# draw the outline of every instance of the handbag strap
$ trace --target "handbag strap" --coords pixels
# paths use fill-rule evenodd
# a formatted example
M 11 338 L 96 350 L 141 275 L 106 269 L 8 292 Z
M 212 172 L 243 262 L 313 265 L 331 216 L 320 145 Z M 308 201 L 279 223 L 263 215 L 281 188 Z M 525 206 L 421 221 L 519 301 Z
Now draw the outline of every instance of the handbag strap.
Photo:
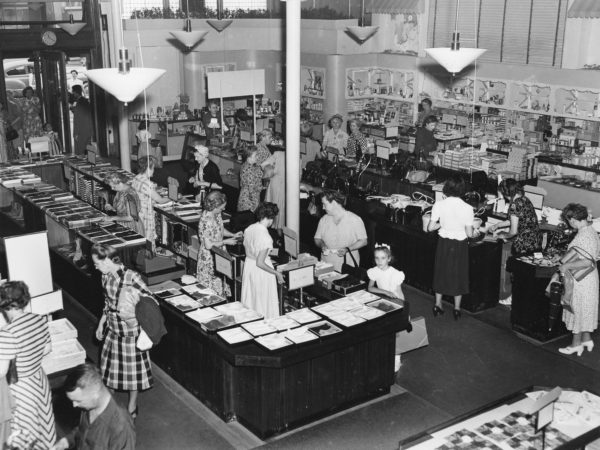
M 354 267 L 359 267 L 356 260 L 354 256 L 349 248 L 347 248 L 348 250 L 349 251 L 344 254 L 344 263 L 347 264 L 346 259 L 346 257 L 349 253 L 354 265 Z
M 571 247 L 575 249 L 584 254 L 582 256 L 590 260 L 590 262 L 595 263 L 596 263 L 596 259 L 592 256 L 591 257 L 590 253 L 578 246 Z

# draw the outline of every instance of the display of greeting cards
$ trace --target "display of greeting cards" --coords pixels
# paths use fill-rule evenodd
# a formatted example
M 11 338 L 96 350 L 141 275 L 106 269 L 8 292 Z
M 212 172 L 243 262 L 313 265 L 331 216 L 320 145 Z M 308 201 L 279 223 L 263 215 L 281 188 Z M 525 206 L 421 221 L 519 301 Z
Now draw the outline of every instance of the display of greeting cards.
M 285 337 L 296 344 L 313 341 L 319 339 L 314 333 L 310 332 L 306 326 L 303 326 L 298 328 L 287 330 Z
M 246 323 L 241 326 L 251 334 L 256 337 L 265 335 L 273 333 L 277 331 L 276 328 L 269 323 L 265 321 L 253 321 L 255 322 Z
M 376 295 L 365 290 L 361 290 L 348 294 L 348 298 L 349 297 L 363 304 L 369 302 L 379 299 L 380 297 Z
M 216 295 L 216 292 L 213 290 L 205 287 L 201 284 L 197 283 L 199 284 L 194 284 L 183 286 L 182 288 L 187 294 L 199 293 L 207 295 Z
M 248 341 L 254 338 L 252 335 L 240 327 L 236 327 L 225 330 L 219 331 L 216 333 L 226 342 L 230 344 L 235 344 Z
M 186 312 L 192 311 L 199 308 L 200 304 L 195 300 L 185 294 L 181 294 L 176 296 L 164 298 L 164 301 L 174 306 L 181 311 Z
M 287 313 L 286 316 L 292 319 L 301 324 L 305 324 L 321 320 L 320 316 L 316 314 L 308 308 L 298 309 L 298 310 Z
M 154 293 L 154 295 L 160 299 L 165 299 L 165 298 L 177 296 L 181 294 L 180 290 L 178 289 L 170 288 L 172 289 L 168 289 L 160 291 Z
M 255 338 L 255 341 L 265 348 L 269 350 L 275 350 L 287 347 L 293 345 L 293 342 L 289 340 L 285 337 L 285 333 L 275 333 Z
M 207 307 L 205 308 L 197 309 L 197 310 L 187 313 L 186 316 L 195 321 L 200 323 L 204 323 L 222 315 L 220 312 L 211 307 Z
M 362 318 L 366 320 L 371 320 L 385 315 L 385 312 L 381 311 L 380 309 L 372 308 L 369 306 L 364 306 L 364 305 L 356 309 L 349 311 L 354 315 L 358 317 Z
M 285 330 L 293 328 L 297 328 L 300 324 L 294 320 L 288 317 L 284 316 L 279 317 L 267 320 L 267 324 L 268 323 L 279 331 Z
M 344 298 L 337 299 L 329 302 L 329 304 L 342 310 L 347 311 L 360 307 L 362 304 L 355 299 L 351 297 L 342 297 Z
M 189 295 L 196 300 L 201 306 L 212 306 L 217 305 L 226 301 L 223 297 L 220 297 L 216 295 L 208 295 L 200 293 L 195 292 Z
M 367 306 L 378 309 L 386 313 L 392 312 L 402 308 L 401 306 L 388 300 L 382 299 L 380 299 L 366 304 Z
M 330 302 L 310 308 L 314 311 L 320 314 L 325 316 L 329 316 L 333 314 L 339 314 L 345 311 L 332 305 L 331 302 Z
M 325 320 L 318 322 L 308 325 L 307 326 L 308 330 L 320 337 L 324 337 L 332 335 L 338 333 L 342 331 L 340 328 Z

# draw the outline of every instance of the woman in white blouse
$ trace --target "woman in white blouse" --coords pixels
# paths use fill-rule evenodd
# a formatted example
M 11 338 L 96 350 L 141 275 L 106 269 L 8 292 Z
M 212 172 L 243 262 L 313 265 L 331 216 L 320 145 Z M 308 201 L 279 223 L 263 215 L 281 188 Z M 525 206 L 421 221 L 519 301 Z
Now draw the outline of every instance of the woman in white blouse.
M 345 150 L 347 146 L 348 137 L 349 137 L 347 133 L 340 128 L 343 122 L 343 117 L 339 114 L 334 114 L 329 120 L 328 124 L 330 128 L 325 134 L 323 139 L 322 150 L 323 152 L 341 155 L 345 155 Z

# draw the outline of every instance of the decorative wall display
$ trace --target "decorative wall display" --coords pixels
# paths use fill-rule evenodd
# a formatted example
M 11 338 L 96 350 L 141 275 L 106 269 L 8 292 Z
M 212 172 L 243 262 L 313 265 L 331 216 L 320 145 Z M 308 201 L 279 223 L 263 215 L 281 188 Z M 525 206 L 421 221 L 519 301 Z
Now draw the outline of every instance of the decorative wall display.
M 510 107 L 522 110 L 538 112 L 550 112 L 550 100 L 551 90 L 550 86 L 539 85 L 523 83 L 510 83 L 510 94 L 511 102 Z
M 417 55 L 419 50 L 419 25 L 418 14 L 414 13 L 403 13 L 399 14 L 373 14 L 372 19 L 372 25 L 380 27 L 379 36 L 383 36 L 384 53 L 395 53 L 413 55 Z
M 507 84 L 506 82 L 491 80 L 476 79 L 476 97 L 475 99 L 476 103 L 484 104 L 494 106 L 506 106 Z
M 555 114 L 573 116 L 583 118 L 600 118 L 599 104 L 600 102 L 600 91 L 582 90 L 574 88 L 560 87 L 555 90 L 554 97 L 554 110 Z
M 301 93 L 302 96 L 307 96 L 321 98 L 325 97 L 325 68 L 318 68 L 302 66 L 301 71 L 300 85 L 302 90 Z
M 346 98 L 382 96 L 386 98 L 413 101 L 414 97 L 415 75 L 414 71 L 403 71 L 382 67 L 375 68 L 350 68 L 346 70 L 346 79 L 347 85 L 346 94 Z

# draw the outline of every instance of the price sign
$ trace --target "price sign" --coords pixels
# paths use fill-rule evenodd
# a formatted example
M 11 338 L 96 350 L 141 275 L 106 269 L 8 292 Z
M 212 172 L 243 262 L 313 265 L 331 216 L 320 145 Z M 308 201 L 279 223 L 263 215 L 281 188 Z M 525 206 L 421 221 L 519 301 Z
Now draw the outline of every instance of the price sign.
M 224 250 L 219 248 L 213 247 L 212 251 L 214 252 L 215 271 L 223 275 L 229 279 L 233 279 L 233 258 Z
M 314 283 L 314 265 L 311 265 L 291 270 L 287 272 L 288 280 L 288 290 L 294 290 L 313 285 Z

